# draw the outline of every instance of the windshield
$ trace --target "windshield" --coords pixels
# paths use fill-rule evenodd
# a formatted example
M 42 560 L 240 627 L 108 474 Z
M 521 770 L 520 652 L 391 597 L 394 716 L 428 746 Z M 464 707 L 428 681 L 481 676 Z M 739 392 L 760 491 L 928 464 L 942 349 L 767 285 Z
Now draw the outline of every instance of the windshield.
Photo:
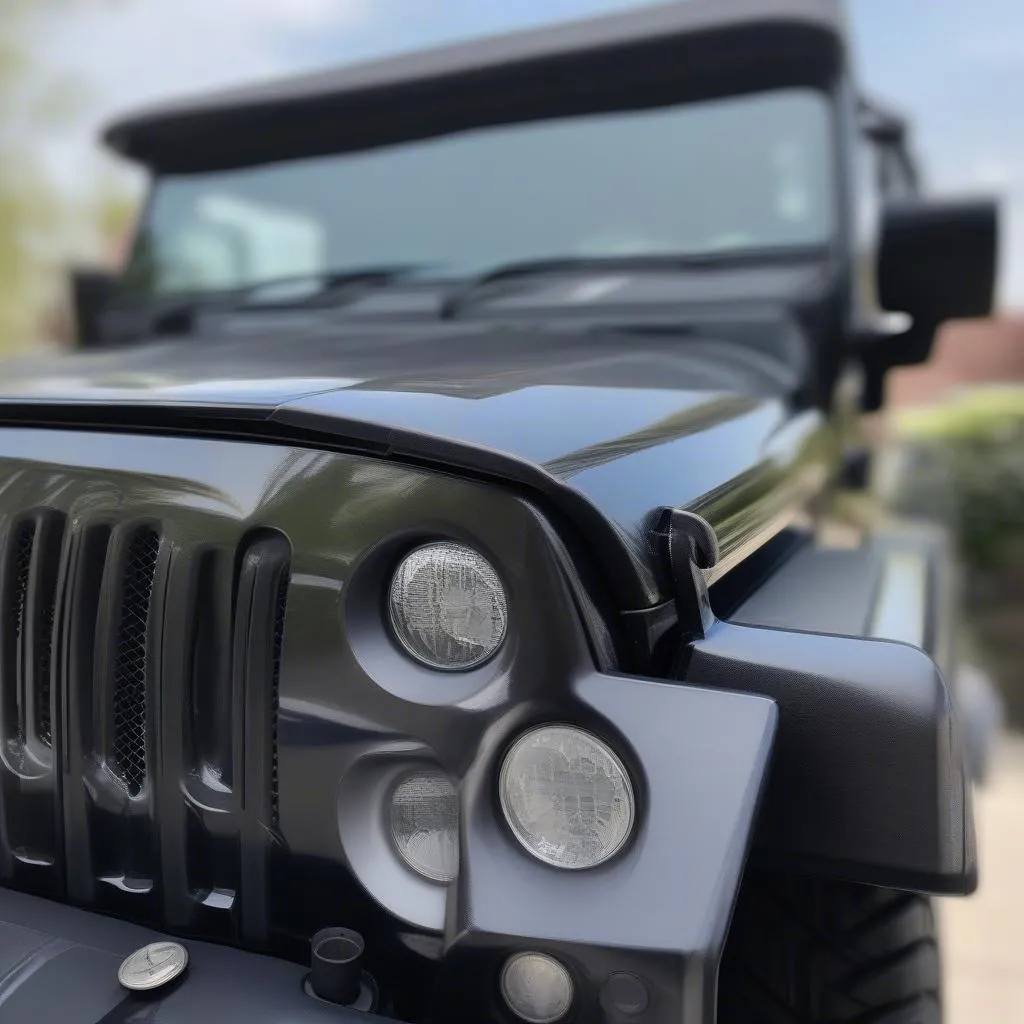
M 826 97 L 810 89 L 788 89 L 681 106 L 500 126 L 368 151 L 296 160 L 242 170 L 163 177 L 158 181 L 125 280 L 131 292 L 151 296 L 241 288 L 278 278 L 340 272 L 349 267 L 423 265 L 448 276 L 475 273 L 508 263 L 558 257 L 617 257 L 802 246 L 825 242 L 833 226 L 829 115 Z

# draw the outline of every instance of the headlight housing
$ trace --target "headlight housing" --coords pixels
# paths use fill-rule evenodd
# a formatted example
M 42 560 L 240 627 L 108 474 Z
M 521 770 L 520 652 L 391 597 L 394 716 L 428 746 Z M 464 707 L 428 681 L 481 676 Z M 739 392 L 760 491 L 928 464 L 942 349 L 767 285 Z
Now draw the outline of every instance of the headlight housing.
M 632 785 L 624 765 L 611 748 L 591 734 L 574 727 L 559 725 L 538 727 L 522 735 L 508 751 L 500 771 L 499 792 L 501 805 L 512 832 L 530 854 L 550 865 L 567 869 L 587 869 L 608 861 L 622 849 L 632 832 L 635 819 L 635 803 Z
M 437 670 L 464 671 L 481 665 L 496 653 L 504 641 L 507 629 L 508 610 L 506 593 L 499 577 L 488 561 L 474 549 L 459 543 L 444 541 L 421 546 L 404 557 L 395 571 L 389 590 L 389 615 L 393 633 L 406 652 L 423 665 Z
M 414 872 L 434 882 L 449 883 L 457 877 L 459 860 L 459 808 L 457 791 L 448 777 L 439 772 L 424 772 L 407 776 L 396 786 L 391 795 L 389 813 L 392 838 L 395 848 L 403 860 Z

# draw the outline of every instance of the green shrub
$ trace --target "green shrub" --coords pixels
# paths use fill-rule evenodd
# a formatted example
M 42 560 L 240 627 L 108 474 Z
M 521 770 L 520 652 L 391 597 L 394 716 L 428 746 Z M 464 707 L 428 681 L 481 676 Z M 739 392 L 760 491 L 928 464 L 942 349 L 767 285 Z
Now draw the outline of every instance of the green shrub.
M 945 406 L 902 415 L 895 426 L 900 466 L 891 502 L 897 511 L 941 521 L 953 530 L 962 559 L 969 568 L 980 572 L 997 571 L 1007 559 L 1019 553 L 1024 535 L 1024 389 L 982 389 Z
M 894 511 L 943 523 L 953 532 L 961 559 L 964 579 L 963 628 L 972 656 L 989 671 L 1003 693 L 1008 725 L 1024 730 L 1024 389 L 996 388 L 976 391 L 944 406 L 901 416 L 897 422 L 891 492 L 887 497 Z

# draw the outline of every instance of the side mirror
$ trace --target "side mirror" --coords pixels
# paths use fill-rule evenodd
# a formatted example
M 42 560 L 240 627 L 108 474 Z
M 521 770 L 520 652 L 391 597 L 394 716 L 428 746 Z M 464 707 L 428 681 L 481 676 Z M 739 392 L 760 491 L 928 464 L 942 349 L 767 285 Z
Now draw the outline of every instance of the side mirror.
M 888 206 L 884 211 L 877 269 L 878 300 L 883 310 L 910 315 L 912 323 L 903 334 L 868 333 L 860 350 L 866 376 L 861 401 L 863 411 L 876 411 L 884 402 L 884 377 L 892 368 L 924 363 L 929 357 L 938 328 L 948 320 L 988 316 L 992 312 L 997 273 L 998 239 L 998 204 L 993 198 L 955 201 L 909 201 Z
M 932 331 L 947 320 L 988 316 L 992 309 L 995 286 L 998 243 L 998 213 L 996 201 L 988 199 L 957 201 L 915 201 L 890 206 L 884 211 L 878 265 L 879 302 L 884 310 L 908 314 Z
M 98 347 L 104 342 L 101 327 L 101 317 L 113 294 L 118 280 L 116 275 L 101 271 L 74 270 L 71 274 L 71 294 L 75 323 L 75 331 L 79 348 L 85 349 Z

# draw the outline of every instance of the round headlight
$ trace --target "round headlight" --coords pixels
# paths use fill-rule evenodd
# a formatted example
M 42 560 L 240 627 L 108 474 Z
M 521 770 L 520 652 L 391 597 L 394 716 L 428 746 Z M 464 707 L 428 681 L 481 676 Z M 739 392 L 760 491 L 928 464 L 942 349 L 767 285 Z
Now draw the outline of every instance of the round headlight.
M 390 587 L 389 600 L 390 621 L 396 638 L 411 656 L 428 667 L 444 670 L 465 670 L 478 666 L 494 655 L 504 641 L 507 625 L 507 600 L 501 581 L 488 561 L 472 548 L 454 542 L 437 542 L 418 548 L 405 557 L 397 568 Z
M 633 789 L 621 760 L 606 744 L 583 730 L 565 726 L 540 727 L 520 736 L 508 753 L 501 768 L 499 784 L 501 806 L 514 835 L 530 853 L 546 863 L 565 869 L 588 869 L 609 860 L 622 848 L 632 831 L 635 815 Z
M 392 793 L 390 811 L 391 832 L 396 849 L 408 866 L 419 875 L 438 883 L 449 883 L 457 877 L 459 860 L 459 808 L 457 791 L 451 781 L 444 774 L 431 772 L 412 775 L 403 780 Z
M 571 1008 L 573 997 L 573 986 L 571 977 L 565 967 L 552 957 L 539 953 L 526 952 L 513 955 L 505 964 L 500 979 L 502 995 L 510 1009 L 519 1017 L 530 1024 L 553 1024 L 563 1018 Z

